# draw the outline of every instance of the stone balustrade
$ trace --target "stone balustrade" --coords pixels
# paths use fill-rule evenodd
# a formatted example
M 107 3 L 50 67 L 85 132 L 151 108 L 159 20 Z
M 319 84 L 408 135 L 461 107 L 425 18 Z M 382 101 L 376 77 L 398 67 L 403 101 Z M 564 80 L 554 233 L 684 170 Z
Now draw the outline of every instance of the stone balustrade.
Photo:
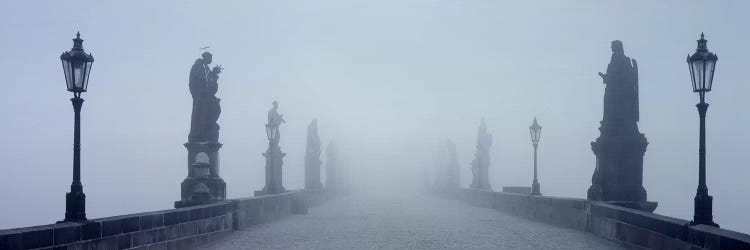
M 470 189 L 459 189 L 447 192 L 442 191 L 441 195 L 449 196 L 476 206 L 491 208 L 505 212 L 554 225 L 582 230 L 632 247 L 654 249 L 750 249 L 750 235 L 714 227 L 702 225 L 691 226 L 688 221 L 599 202 L 582 199 L 538 196 Z
M 267 223 L 297 213 L 305 213 L 309 204 L 317 204 L 325 195 L 321 192 L 291 191 L 279 194 L 239 199 L 232 199 L 210 204 L 159 211 L 133 214 L 90 220 L 84 223 L 73 223 L 69 222 L 23 228 L 0 230 L 0 249 L 8 250 L 23 249 L 180 249 L 189 249 L 220 238 L 234 231 L 262 223 Z

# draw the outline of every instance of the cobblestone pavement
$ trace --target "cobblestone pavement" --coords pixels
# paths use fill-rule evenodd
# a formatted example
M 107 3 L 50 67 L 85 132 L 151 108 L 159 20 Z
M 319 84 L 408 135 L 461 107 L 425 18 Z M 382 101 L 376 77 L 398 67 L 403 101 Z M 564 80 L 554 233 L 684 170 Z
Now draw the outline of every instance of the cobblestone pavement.
M 206 249 L 417 249 L 627 249 L 621 245 L 581 231 L 557 227 L 525 219 L 490 209 L 470 206 L 457 201 L 442 199 L 425 195 L 398 195 L 382 194 L 365 195 L 356 193 L 332 200 L 318 207 L 311 207 L 307 215 L 297 215 L 271 223 L 256 226 L 233 233 L 218 242 L 202 247 Z

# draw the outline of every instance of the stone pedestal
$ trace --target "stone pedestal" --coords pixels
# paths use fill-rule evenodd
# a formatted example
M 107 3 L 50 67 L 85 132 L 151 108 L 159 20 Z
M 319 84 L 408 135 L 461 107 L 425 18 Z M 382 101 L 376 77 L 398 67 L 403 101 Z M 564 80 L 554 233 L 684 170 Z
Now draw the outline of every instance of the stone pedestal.
M 648 143 L 646 137 L 635 129 L 613 128 L 602 122 L 602 135 L 595 141 L 591 143 L 592 150 L 596 156 L 596 166 L 591 185 L 587 193 L 587 199 L 602 201 L 621 206 L 649 212 L 653 212 L 658 203 L 647 201 L 647 193 L 642 183 L 643 169 L 643 159 Z
M 491 186 L 489 182 L 489 163 L 485 165 L 480 165 L 480 181 L 477 188 L 480 189 L 488 190 L 492 190 Z
M 476 161 L 472 164 L 476 164 L 474 165 L 472 170 L 476 172 L 474 178 L 473 182 L 470 186 L 471 188 L 483 190 L 493 190 L 489 182 L 489 163 L 484 163 L 481 161 Z M 477 160 L 489 156 L 483 155 L 485 154 L 478 153 Z
M 223 144 L 210 142 L 189 142 L 184 144 L 188 151 L 188 175 L 181 185 L 181 200 L 175 202 L 175 208 L 204 204 L 225 200 L 226 196 L 226 184 L 219 174 L 219 155 L 218 151 Z
M 532 182 L 531 193 L 533 195 L 542 195 L 542 193 L 540 191 L 540 183 L 536 182 L 534 182 L 533 184 Z
M 320 176 L 321 176 L 321 163 L 319 159 L 306 159 L 305 170 L 305 189 L 322 189 L 323 187 Z
M 254 191 L 254 195 L 257 196 L 282 193 L 286 191 L 282 184 L 282 172 L 283 158 L 286 154 L 281 151 L 279 145 L 269 144 L 269 148 L 267 150 L 263 155 L 266 159 L 265 172 L 266 176 L 265 181 L 265 185 L 263 189 L 258 191 Z

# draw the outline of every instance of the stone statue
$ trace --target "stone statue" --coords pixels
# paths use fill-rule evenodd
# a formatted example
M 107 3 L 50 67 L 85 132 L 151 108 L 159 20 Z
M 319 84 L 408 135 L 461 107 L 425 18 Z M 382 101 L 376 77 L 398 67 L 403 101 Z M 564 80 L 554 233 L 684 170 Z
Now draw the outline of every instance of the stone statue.
M 266 159 L 266 163 L 265 168 L 266 174 L 265 187 L 261 190 L 255 191 L 255 196 L 281 193 L 286 192 L 282 182 L 283 162 L 283 158 L 287 154 L 282 152 L 279 146 L 280 135 L 279 126 L 285 122 L 282 115 L 278 114 L 278 102 L 274 101 L 273 103 L 273 107 L 268 113 L 268 122 L 266 125 L 266 130 L 269 141 L 269 145 L 267 151 L 262 154 Z
M 280 139 L 279 126 L 283 123 L 285 123 L 283 116 L 278 113 L 278 103 L 279 102 L 275 101 L 272 103 L 273 107 L 268 113 L 268 122 L 266 126 L 268 134 L 268 138 L 271 144 L 278 145 Z
M 637 129 L 637 122 L 639 121 L 638 74 L 637 63 L 635 59 L 631 59 L 625 55 L 622 41 L 616 40 L 611 43 L 612 54 L 611 60 L 607 68 L 606 74 L 599 72 L 605 86 L 603 121 L 609 124 L 620 124 L 626 126 L 627 129 Z
M 218 118 L 221 112 L 220 103 L 220 99 L 215 96 L 218 90 L 218 83 L 219 75 L 222 70 L 221 66 L 215 66 L 209 71 L 209 65 L 212 61 L 212 54 L 208 52 L 204 52 L 201 58 L 197 59 L 190 70 L 189 86 L 193 101 L 190 132 L 188 138 L 188 142 L 218 142 L 219 126 L 217 123 Z
M 606 73 L 599 73 L 605 85 L 603 116 L 600 128 L 600 136 L 591 144 L 592 150 L 596 156 L 596 165 L 592 179 L 592 183 L 587 194 L 588 199 L 603 201 L 618 205 L 650 212 L 656 208 L 656 202 L 646 202 L 647 195 L 642 183 L 643 171 L 643 159 L 648 143 L 644 134 L 640 133 L 638 127 L 639 116 L 638 83 L 638 69 L 636 61 L 624 55 L 623 42 L 616 40 L 611 42 L 612 55 Z
M 488 133 L 485 119 L 481 118 L 481 123 L 478 129 L 475 159 L 471 162 L 473 175 L 474 178 L 471 187 L 479 189 L 490 189 L 488 170 L 490 162 L 489 152 L 489 148 L 492 144 L 492 135 Z
M 317 123 L 317 119 L 314 119 L 309 125 L 307 129 L 307 143 L 305 161 L 305 189 L 320 189 L 323 187 L 320 178 L 321 174 L 320 171 L 320 167 L 322 163 L 320 159 L 321 151 L 320 139 L 318 135 Z

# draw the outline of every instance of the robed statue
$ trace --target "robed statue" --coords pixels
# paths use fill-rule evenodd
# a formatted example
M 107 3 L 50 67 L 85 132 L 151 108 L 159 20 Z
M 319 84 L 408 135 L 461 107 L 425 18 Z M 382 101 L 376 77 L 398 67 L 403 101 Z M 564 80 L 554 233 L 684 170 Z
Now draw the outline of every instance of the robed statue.
M 637 129 L 636 124 L 639 120 L 638 75 L 638 69 L 636 60 L 628 57 L 624 54 L 623 44 L 620 40 L 616 40 L 611 43 L 612 54 L 610 62 L 607 68 L 606 74 L 600 72 L 599 74 L 605 85 L 603 122 L 609 124 L 617 124 L 629 129 Z
M 190 70 L 189 86 L 191 95 L 193 100 L 191 120 L 191 125 L 188 142 L 211 142 L 218 143 L 219 127 L 217 121 L 221 112 L 220 103 L 220 99 L 215 96 L 218 90 L 218 83 L 219 75 L 222 70 L 221 66 L 214 66 L 211 70 L 210 65 L 212 61 L 212 54 L 208 52 L 204 52 L 201 58 L 197 59 Z

